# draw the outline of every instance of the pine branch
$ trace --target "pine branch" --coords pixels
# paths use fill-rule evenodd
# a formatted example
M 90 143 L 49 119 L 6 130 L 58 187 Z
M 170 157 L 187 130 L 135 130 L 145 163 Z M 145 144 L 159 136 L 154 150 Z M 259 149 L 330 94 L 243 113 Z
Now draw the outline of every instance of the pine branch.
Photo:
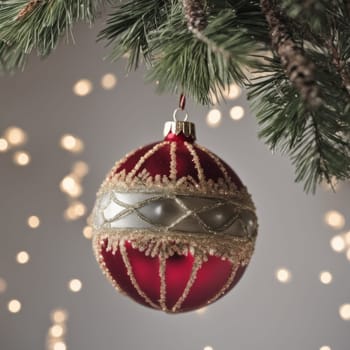
M 100 1 L 90 0 L 78 0 L 74 1 L 66 0 L 9 0 L 0 2 L 0 41 L 4 43 L 0 49 L 0 54 L 5 64 L 5 69 L 10 70 L 17 68 L 22 68 L 25 62 L 25 58 L 35 49 L 40 56 L 46 56 L 57 47 L 59 41 L 63 34 L 67 32 L 67 39 L 71 33 L 74 23 L 78 21 L 86 21 L 91 23 L 94 18 Z

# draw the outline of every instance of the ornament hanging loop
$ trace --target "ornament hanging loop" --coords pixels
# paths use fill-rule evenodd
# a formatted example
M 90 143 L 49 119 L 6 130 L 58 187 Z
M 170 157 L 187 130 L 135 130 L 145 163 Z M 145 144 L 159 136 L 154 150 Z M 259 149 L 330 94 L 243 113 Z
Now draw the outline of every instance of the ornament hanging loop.
M 181 112 L 185 112 L 185 116 L 183 120 L 184 122 L 188 121 L 188 116 L 189 118 L 187 111 L 183 109 L 179 108 L 178 108 L 174 110 L 173 116 L 173 120 L 174 122 L 178 122 L 179 120 L 177 119 L 177 115 L 181 110 Z

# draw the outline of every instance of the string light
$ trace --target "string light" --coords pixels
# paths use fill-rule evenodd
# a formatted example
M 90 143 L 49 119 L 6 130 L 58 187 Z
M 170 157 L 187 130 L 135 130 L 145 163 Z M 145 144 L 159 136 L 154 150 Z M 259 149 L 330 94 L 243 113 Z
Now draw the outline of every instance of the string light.
M 69 288 L 72 292 L 76 292 L 75 293 L 80 291 L 82 287 L 82 282 L 78 279 L 72 279 L 69 283 Z
M 5 281 L 6 280 L 0 277 L 0 294 L 6 293 L 5 292 L 7 288 L 7 282 Z
M 68 314 L 65 310 L 59 309 L 55 309 L 51 314 L 51 318 L 54 323 L 61 324 L 65 322 L 68 318 Z
M 15 300 L 11 300 L 8 304 L 8 310 L 12 313 L 16 313 L 20 312 L 21 308 L 22 307 L 20 302 L 18 300 L 14 299 Z
M 332 282 L 333 277 L 331 273 L 327 271 L 322 271 L 320 274 L 319 278 L 320 278 L 321 283 L 328 285 L 329 284 Z
M 40 220 L 38 216 L 33 216 L 35 215 L 28 217 L 27 223 L 30 228 L 35 229 L 39 227 L 40 225 Z
M 4 137 L 10 145 L 15 146 L 19 146 L 24 144 L 27 140 L 27 136 L 26 134 L 21 128 L 17 127 L 10 127 L 4 131 Z
M 230 100 L 232 100 L 238 98 L 241 94 L 241 88 L 236 84 L 231 84 L 224 92 L 224 97 Z
M 64 334 L 64 329 L 62 325 L 60 324 L 56 324 L 52 326 L 50 330 L 50 335 L 55 338 L 59 338 L 63 336 Z
M 339 310 L 339 314 L 342 319 L 348 321 L 350 320 L 350 304 L 342 304 L 344 305 L 340 306 Z
M 207 115 L 207 124 L 212 127 L 217 127 L 220 123 L 222 118 L 222 114 L 220 110 L 216 109 L 213 109 L 209 111 Z
M 19 264 L 24 264 L 28 263 L 30 258 L 29 254 L 25 251 L 22 251 L 17 254 L 16 259 Z
M 243 107 L 241 106 L 233 106 L 230 111 L 230 115 L 231 119 L 237 121 L 241 120 L 244 116 L 245 115 L 245 111 Z
M 27 152 L 21 151 L 19 151 L 14 153 L 13 160 L 15 164 L 21 166 L 25 166 L 29 164 L 31 159 L 29 154 Z
M 81 79 L 76 82 L 73 87 L 73 91 L 77 96 L 81 96 L 81 97 L 89 95 L 91 93 L 93 89 L 93 85 L 91 81 L 87 79 Z
M 70 175 L 65 177 L 63 177 L 65 178 L 61 181 L 60 186 L 61 191 L 67 193 L 70 197 L 75 198 L 81 196 L 82 192 L 82 188 L 81 186 L 74 177 L 75 176 Z
M 101 80 L 101 86 L 106 90 L 110 90 L 114 88 L 116 86 L 117 82 L 117 78 L 114 74 L 110 73 L 108 73 L 103 76 Z
M 66 344 L 64 342 L 60 341 L 55 343 L 54 342 L 53 350 L 66 350 Z
M 336 252 L 340 252 L 344 251 L 344 250 L 346 246 L 345 241 L 343 237 L 339 235 L 337 235 L 333 237 L 330 242 L 331 248 Z
M 86 239 L 92 239 L 93 235 L 92 228 L 90 226 L 86 226 L 83 230 L 83 234 Z
M 61 137 L 60 144 L 61 147 L 66 150 L 73 153 L 80 153 L 82 152 L 84 148 L 84 144 L 82 140 L 70 134 L 66 134 Z
M 3 138 L 0 138 L 0 152 L 6 152 L 8 150 L 9 146 L 7 140 Z
M 76 176 L 80 178 L 81 178 L 87 175 L 89 171 L 89 167 L 87 163 L 82 161 L 77 161 L 79 162 L 75 162 L 73 166 L 72 171 L 74 174 Z
M 281 268 L 276 271 L 276 277 L 278 281 L 282 283 L 286 283 L 290 282 L 291 278 L 291 274 L 289 270 L 285 268 Z
M 344 228 L 345 224 L 345 219 L 343 215 L 340 212 L 333 210 L 328 212 L 325 215 L 325 222 L 331 227 L 336 229 L 340 229 Z

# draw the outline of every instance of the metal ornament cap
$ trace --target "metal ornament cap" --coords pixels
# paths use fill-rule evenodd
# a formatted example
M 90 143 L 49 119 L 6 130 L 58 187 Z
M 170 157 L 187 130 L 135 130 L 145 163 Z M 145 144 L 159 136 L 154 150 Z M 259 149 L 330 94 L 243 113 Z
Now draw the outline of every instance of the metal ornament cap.
M 190 139 L 194 142 L 196 139 L 195 124 L 191 122 L 185 121 L 169 121 L 165 123 L 164 128 L 164 132 L 163 134 L 165 138 L 169 133 L 177 135 L 183 134 L 186 138 Z

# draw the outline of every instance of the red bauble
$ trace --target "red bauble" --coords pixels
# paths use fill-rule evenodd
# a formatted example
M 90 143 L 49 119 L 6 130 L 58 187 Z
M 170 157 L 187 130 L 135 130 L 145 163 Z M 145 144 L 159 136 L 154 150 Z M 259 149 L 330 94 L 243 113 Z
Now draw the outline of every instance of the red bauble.
M 118 162 L 107 177 L 100 190 L 92 216 L 92 222 L 94 233 L 94 250 L 98 261 L 103 271 L 116 289 L 143 305 L 168 312 L 175 313 L 198 309 L 217 300 L 231 290 L 240 279 L 244 272 L 253 252 L 257 230 L 257 222 L 254 206 L 249 195 L 238 176 L 224 161 L 206 149 L 196 144 L 193 124 L 186 122 L 167 123 L 165 140 L 145 146 L 133 152 Z

